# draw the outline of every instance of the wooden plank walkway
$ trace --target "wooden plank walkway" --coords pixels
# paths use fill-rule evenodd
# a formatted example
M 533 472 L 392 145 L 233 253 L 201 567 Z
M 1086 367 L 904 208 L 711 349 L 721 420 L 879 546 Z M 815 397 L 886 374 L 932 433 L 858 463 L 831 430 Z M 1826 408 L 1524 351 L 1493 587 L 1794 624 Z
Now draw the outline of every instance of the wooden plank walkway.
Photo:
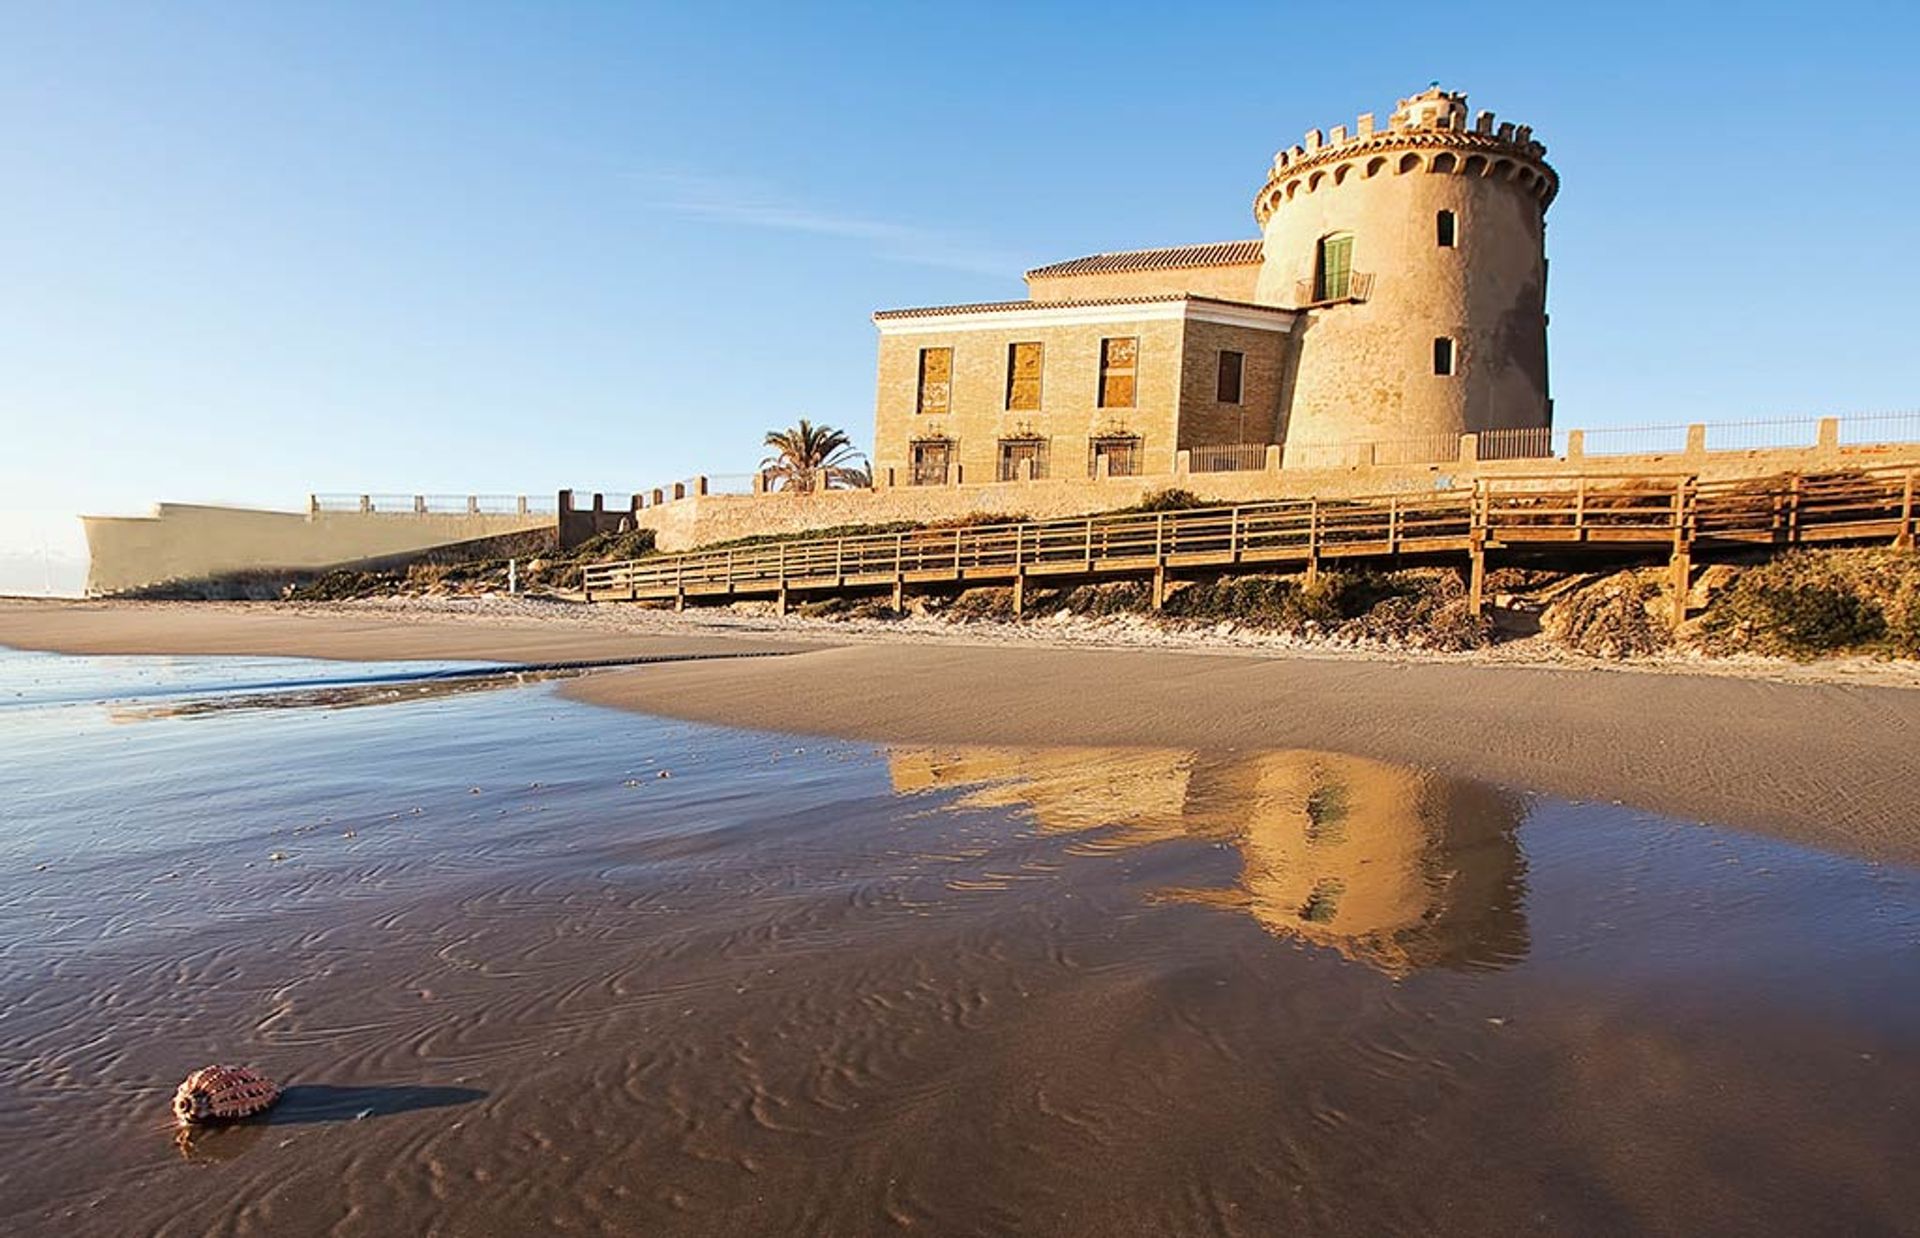
M 1695 556 L 1765 546 L 1881 541 L 1910 548 L 1914 543 L 1916 467 L 1781 476 L 1750 481 L 1701 483 L 1689 475 L 1482 479 L 1474 488 L 1350 499 L 1292 499 L 1159 513 L 1117 514 L 755 544 L 592 565 L 584 573 L 584 594 L 590 601 L 699 601 L 772 596 L 784 607 L 792 596 L 890 590 L 897 606 L 908 588 L 1011 584 L 1017 611 L 1029 582 L 1151 578 L 1155 605 L 1164 600 L 1169 577 L 1263 568 L 1317 572 L 1322 562 L 1462 561 L 1469 569 L 1473 602 L 1478 607 L 1488 555 L 1573 557 L 1584 551 L 1666 556 L 1682 580 Z

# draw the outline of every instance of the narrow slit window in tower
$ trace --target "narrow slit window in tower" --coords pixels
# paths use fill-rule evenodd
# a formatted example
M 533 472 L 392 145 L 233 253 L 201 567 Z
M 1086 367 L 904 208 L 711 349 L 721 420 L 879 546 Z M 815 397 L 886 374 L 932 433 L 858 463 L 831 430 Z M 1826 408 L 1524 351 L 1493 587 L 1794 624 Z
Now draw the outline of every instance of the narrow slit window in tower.
M 1457 220 L 1455 213 L 1450 210 L 1440 210 L 1436 216 L 1437 245 L 1443 248 L 1454 248 L 1456 244 Z
M 1315 301 L 1343 300 L 1349 295 L 1351 287 L 1353 238 L 1351 234 L 1334 234 L 1320 240 L 1315 282 Z
M 1452 376 L 1455 372 L 1455 343 L 1450 337 L 1435 337 L 1433 345 L 1433 368 L 1435 376 Z

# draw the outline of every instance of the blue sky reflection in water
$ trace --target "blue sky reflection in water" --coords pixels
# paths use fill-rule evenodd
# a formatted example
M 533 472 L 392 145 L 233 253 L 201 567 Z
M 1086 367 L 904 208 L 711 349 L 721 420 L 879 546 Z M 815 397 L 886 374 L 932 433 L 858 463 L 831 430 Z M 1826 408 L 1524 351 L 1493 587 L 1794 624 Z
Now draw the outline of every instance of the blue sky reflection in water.
M 1610 805 L 1578 805 L 1335 753 L 875 747 L 692 726 L 571 703 L 545 684 L 412 696 L 385 683 L 327 706 L 178 711 L 231 685 L 361 680 L 394 670 L 289 660 L 86 659 L 0 652 L 0 1094 L 18 1143 L 0 1171 L 0 1205 L 24 1233 L 292 1233 L 401 1227 L 500 1234 L 566 1226 L 653 1233 L 878 1232 L 905 1220 L 939 1231 L 1075 1234 L 1486 1232 L 1889 1232 L 1920 1204 L 1902 1164 L 1920 1091 L 1911 1063 L 1920 1035 L 1920 874 Z M 175 1148 L 165 1128 L 166 1095 L 187 1070 L 216 1058 L 249 1062 L 330 1102 Z

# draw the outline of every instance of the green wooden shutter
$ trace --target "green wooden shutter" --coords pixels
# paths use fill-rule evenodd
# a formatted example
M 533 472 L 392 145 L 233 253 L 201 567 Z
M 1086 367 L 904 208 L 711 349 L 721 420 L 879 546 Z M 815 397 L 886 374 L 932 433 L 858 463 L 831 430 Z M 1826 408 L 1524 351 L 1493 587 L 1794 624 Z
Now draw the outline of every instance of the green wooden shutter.
M 1316 291 L 1316 300 L 1335 300 L 1349 296 L 1351 277 L 1352 235 L 1341 235 L 1322 238 L 1319 268 L 1319 286 Z

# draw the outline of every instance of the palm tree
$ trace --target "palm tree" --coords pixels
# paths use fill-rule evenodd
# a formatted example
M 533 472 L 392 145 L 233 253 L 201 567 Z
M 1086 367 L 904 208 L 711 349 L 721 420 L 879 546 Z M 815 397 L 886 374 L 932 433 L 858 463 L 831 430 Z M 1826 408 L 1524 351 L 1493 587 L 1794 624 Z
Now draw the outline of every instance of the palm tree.
M 863 455 L 855 450 L 845 432 L 823 424 L 816 426 L 803 417 L 791 428 L 767 432 L 763 444 L 776 453 L 762 461 L 761 470 L 769 479 L 770 487 L 797 492 L 836 488 L 859 488 L 871 485 L 871 476 Z

